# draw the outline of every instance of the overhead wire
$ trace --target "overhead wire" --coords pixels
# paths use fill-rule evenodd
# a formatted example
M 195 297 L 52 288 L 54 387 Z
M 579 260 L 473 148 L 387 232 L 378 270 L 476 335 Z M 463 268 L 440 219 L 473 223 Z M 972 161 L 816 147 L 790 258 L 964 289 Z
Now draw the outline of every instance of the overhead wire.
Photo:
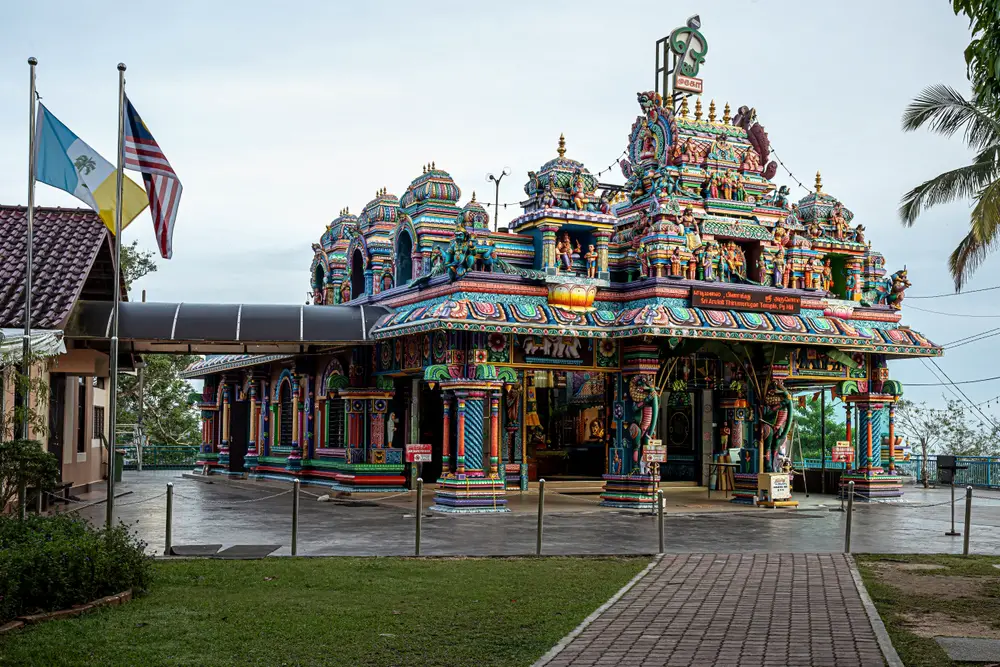
M 912 305 L 907 308 L 914 310 L 938 315 L 956 317 L 979 318 L 1000 318 L 1000 315 L 986 315 L 970 314 L 950 313 L 920 308 Z
M 1000 285 L 996 286 L 958 292 L 943 293 L 934 295 L 929 295 L 907 296 L 906 300 L 917 299 L 928 299 L 950 297 L 959 296 L 981 292 L 990 291 L 1000 289 Z
M 964 399 L 965 403 L 981 416 L 985 421 L 995 428 L 1000 428 L 994 420 L 988 416 L 975 404 L 969 398 L 961 388 L 956 385 L 956 384 L 941 367 L 934 358 L 928 360 L 948 381 L 954 389 L 958 391 Z

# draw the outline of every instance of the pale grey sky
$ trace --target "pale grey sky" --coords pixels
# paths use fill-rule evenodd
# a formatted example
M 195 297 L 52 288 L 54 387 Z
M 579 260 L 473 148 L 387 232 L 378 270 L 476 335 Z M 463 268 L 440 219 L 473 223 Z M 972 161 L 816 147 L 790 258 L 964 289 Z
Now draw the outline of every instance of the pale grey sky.
M 949 0 L 806 1 L 724 0 L 641 2 L 369 2 L 227 3 L 202 1 L 163 4 L 94 2 L 82 13 L 78 2 L 4 3 L 0 10 L 6 36 L 0 44 L 0 202 L 26 203 L 28 55 L 39 58 L 38 89 L 50 111 L 109 159 L 115 147 L 117 62 L 127 62 L 130 98 L 180 175 L 185 188 L 174 238 L 174 259 L 141 283 L 152 300 L 236 302 L 305 302 L 312 244 L 343 205 L 357 213 L 383 185 L 398 196 L 429 160 L 452 173 L 467 200 L 475 189 L 481 202 L 494 200 L 485 173 L 509 165 L 514 173 L 503 181 L 500 201 L 516 201 L 529 171 L 555 155 L 557 137 L 565 132 L 569 155 L 598 172 L 620 154 L 637 111 L 635 92 L 652 89 L 654 41 L 699 12 L 710 48 L 703 71 L 706 103 L 755 106 L 778 155 L 807 186 L 821 169 L 825 190 L 846 202 L 892 270 L 908 265 L 914 296 L 951 291 L 945 257 L 966 231 L 968 205 L 958 204 L 930 212 L 911 230 L 902 229 L 895 214 L 901 194 L 923 180 L 970 159 L 960 141 L 900 132 L 900 114 L 909 100 L 928 84 L 943 83 L 968 91 L 962 52 L 969 40 L 967 22 L 951 13 Z M 941 344 L 1000 324 L 1000 319 L 943 317 L 905 307 L 904 321 Z M 955 381 L 999 375 L 992 344 L 1000 337 L 948 352 L 940 364 Z M 995 292 L 906 303 L 949 313 L 1000 315 Z M 909 383 L 936 381 L 920 361 L 893 363 L 893 375 Z M 969 289 L 1000 284 L 1000 257 L 982 267 Z M 148 213 L 142 215 L 124 235 L 154 249 Z M 40 184 L 36 200 L 41 205 L 77 206 L 70 196 Z M 975 402 L 1000 395 L 1000 381 L 963 387 Z M 909 397 L 938 403 L 944 388 L 912 387 Z M 780 168 L 776 180 L 793 186 L 795 197 L 805 195 Z

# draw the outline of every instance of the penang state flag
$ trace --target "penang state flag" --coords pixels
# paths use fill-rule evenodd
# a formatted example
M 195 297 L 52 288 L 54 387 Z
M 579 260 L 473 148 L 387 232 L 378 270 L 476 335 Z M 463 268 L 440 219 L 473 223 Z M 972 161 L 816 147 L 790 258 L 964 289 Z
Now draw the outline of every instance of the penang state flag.
M 114 233 L 116 178 L 116 168 L 75 135 L 43 106 L 39 104 L 36 127 L 35 150 L 35 179 L 72 194 L 97 212 L 108 228 Z M 141 188 L 126 176 L 123 181 L 122 229 L 128 225 L 147 205 L 146 197 Z
M 172 235 L 182 189 L 181 183 L 153 137 L 126 96 L 125 151 L 125 168 L 142 172 L 154 225 L 155 233 L 162 257 L 169 260 L 172 255 Z

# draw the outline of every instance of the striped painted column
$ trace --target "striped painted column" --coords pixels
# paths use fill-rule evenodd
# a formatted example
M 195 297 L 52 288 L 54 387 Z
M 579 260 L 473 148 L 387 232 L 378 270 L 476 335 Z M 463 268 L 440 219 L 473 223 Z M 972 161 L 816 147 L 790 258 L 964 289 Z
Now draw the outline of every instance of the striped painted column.
M 494 476 L 498 474 L 499 454 L 499 435 L 500 431 L 499 410 L 499 391 L 491 391 L 490 395 L 490 460 L 489 475 Z
M 451 409 L 452 397 L 449 392 L 442 391 L 443 413 L 442 452 L 442 471 L 441 476 L 444 477 L 451 473 L 450 462 L 450 449 Z

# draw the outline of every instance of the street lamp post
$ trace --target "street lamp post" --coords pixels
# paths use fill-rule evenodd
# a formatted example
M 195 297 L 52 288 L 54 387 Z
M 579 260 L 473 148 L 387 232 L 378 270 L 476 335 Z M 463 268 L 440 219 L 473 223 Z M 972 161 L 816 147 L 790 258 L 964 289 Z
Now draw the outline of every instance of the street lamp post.
M 494 202 L 495 210 L 494 218 L 495 230 L 499 231 L 499 192 L 500 184 L 504 176 L 508 175 L 512 172 L 509 167 L 504 167 L 498 176 L 492 173 L 487 173 L 487 180 L 495 182 L 495 198 Z

